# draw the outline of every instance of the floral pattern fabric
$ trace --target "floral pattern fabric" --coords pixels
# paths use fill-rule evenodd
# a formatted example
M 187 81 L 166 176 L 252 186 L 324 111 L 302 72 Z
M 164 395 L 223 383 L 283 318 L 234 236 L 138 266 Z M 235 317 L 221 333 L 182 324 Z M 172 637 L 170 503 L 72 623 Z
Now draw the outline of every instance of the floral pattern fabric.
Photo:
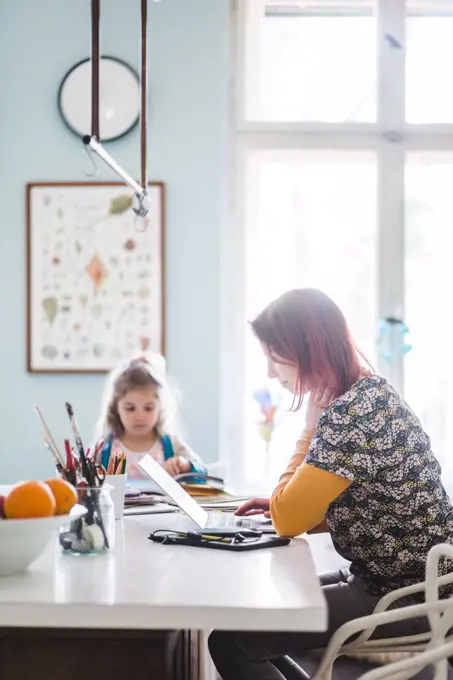
M 372 376 L 361 379 L 325 410 L 320 419 L 306 459 L 307 463 L 347 479 L 353 482 L 329 507 L 325 517 L 336 551 L 351 563 L 351 572 L 364 580 L 366 588 L 371 594 L 382 595 L 400 587 L 423 581 L 427 554 L 432 545 L 444 542 L 453 543 L 453 508 L 441 482 L 441 468 L 431 449 L 430 441 L 419 420 L 394 389 L 383 378 Z M 441 574 L 453 571 L 453 562 L 445 559 L 441 566 Z

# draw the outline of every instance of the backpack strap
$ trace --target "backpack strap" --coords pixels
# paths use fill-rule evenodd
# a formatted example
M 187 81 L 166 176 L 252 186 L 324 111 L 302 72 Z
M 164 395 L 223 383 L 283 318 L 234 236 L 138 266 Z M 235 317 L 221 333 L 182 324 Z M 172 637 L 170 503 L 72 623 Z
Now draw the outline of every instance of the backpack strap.
M 174 450 L 172 442 L 170 437 L 168 434 L 164 434 L 161 436 L 161 440 L 163 448 L 164 457 L 165 461 L 173 457 L 174 457 Z M 202 477 L 198 477 L 195 475 L 190 478 L 186 478 L 184 481 L 201 484 L 206 483 L 206 479 Z M 206 472 L 205 468 L 199 469 L 194 463 L 190 461 L 191 469 L 192 472 L 204 473 Z
M 164 433 L 161 437 L 162 444 L 163 448 L 164 458 L 166 461 L 174 456 L 174 451 L 170 436 Z

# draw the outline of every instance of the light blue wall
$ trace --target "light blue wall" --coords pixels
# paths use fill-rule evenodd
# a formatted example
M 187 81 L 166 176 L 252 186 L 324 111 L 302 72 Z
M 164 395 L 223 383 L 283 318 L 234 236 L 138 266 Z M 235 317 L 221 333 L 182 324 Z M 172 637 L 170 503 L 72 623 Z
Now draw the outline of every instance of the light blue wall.
M 218 447 L 220 284 L 220 232 L 225 207 L 227 139 L 228 15 L 227 0 L 149 0 L 150 36 L 149 58 L 151 101 L 150 178 L 165 181 L 167 190 L 167 356 L 170 370 L 184 394 L 182 413 L 191 444 L 208 460 L 215 460 Z M 32 404 L 39 402 L 58 440 L 70 434 L 64 410 L 64 400 L 72 401 L 85 439 L 90 437 L 98 412 L 103 377 L 86 375 L 34 375 L 26 373 L 25 184 L 30 181 L 85 180 L 81 168 L 87 159 L 79 141 L 66 130 L 56 110 L 56 93 L 64 71 L 89 54 L 89 0 L 0 0 L 0 239 L 1 401 L 0 482 L 50 475 L 52 467 L 49 455 L 43 448 Z M 139 55 L 139 0 L 104 0 L 102 10 L 103 51 L 137 66 Z M 121 164 L 138 177 L 139 164 L 138 131 L 109 147 Z M 99 179 L 116 179 L 104 169 Z

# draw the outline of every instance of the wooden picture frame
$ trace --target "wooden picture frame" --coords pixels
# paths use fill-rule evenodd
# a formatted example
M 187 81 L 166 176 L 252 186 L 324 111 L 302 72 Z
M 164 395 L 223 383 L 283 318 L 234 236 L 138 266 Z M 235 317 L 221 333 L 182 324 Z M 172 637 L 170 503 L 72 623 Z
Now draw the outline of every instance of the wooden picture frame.
M 165 185 L 161 182 L 149 182 L 149 224 L 145 230 L 131 208 L 132 198 L 130 190 L 121 182 L 39 182 L 26 184 L 27 274 L 27 371 L 35 373 L 105 373 L 122 359 L 147 350 L 165 353 Z

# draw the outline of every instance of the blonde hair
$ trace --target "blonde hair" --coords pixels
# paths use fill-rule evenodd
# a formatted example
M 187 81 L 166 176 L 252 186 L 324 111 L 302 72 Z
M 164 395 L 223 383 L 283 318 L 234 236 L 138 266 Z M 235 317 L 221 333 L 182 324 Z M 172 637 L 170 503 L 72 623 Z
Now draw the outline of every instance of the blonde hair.
M 176 398 L 177 394 L 175 389 L 169 387 L 162 368 L 165 364 L 163 357 L 155 354 L 155 358 L 161 364 L 160 369 L 149 355 L 144 354 L 122 362 L 110 373 L 105 386 L 102 402 L 101 413 L 98 423 L 96 437 L 97 441 L 111 433 L 119 437 L 123 436 L 124 430 L 118 411 L 118 403 L 128 391 L 146 388 L 155 388 L 159 398 L 160 406 L 159 416 L 155 428 L 158 434 L 170 433 L 175 434 L 177 414 Z

